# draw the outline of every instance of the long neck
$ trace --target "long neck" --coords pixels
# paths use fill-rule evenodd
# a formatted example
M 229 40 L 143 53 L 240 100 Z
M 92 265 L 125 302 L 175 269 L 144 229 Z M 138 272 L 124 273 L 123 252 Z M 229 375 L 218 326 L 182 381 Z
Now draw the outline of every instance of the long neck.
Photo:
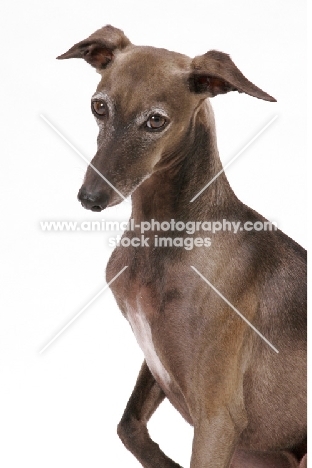
M 133 203 L 133 209 L 132 216 L 136 222 L 153 219 L 161 221 L 173 219 L 180 220 L 199 220 L 221 216 L 226 213 L 239 203 L 228 182 L 223 171 L 192 203 L 192 198 L 215 177 L 223 169 L 218 153 L 213 113 L 209 103 L 204 102 L 196 113 L 187 132 L 178 144 L 174 154 L 167 155 L 166 161 L 161 162 L 158 170 L 137 188 L 132 197 Z

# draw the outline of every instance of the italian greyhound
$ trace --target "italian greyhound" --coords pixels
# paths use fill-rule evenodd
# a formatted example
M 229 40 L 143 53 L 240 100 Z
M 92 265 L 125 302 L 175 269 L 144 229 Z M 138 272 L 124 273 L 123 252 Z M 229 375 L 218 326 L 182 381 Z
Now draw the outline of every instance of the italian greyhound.
M 82 58 L 95 68 L 102 78 L 90 103 L 99 128 L 98 150 L 87 170 L 78 198 L 84 208 L 98 212 L 118 204 L 131 195 L 133 228 L 126 231 L 107 264 L 106 276 L 108 283 L 127 265 L 126 270 L 112 282 L 111 287 L 119 307 L 131 326 L 145 358 L 134 389 L 118 427 L 118 433 L 123 443 L 145 468 L 176 468 L 180 466 L 169 458 L 149 436 L 147 422 L 165 397 L 194 428 L 190 468 L 277 468 L 306 467 L 306 411 L 306 251 L 279 230 L 221 231 L 207 238 L 204 222 L 217 222 L 264 223 L 266 219 L 237 199 L 222 169 L 218 153 L 213 112 L 208 98 L 235 90 L 273 103 L 275 99 L 250 82 L 240 71 L 227 54 L 213 50 L 193 59 L 181 54 L 158 48 L 133 45 L 119 28 L 105 26 L 74 46 L 58 59 Z M 193 248 L 184 248 L 188 233 L 177 228 L 191 221 L 199 228 L 192 236 Z M 133 242 L 141 237 L 141 225 L 153 221 L 155 225 L 142 245 Z M 173 220 L 177 222 L 166 234 L 167 244 L 161 248 L 156 243 Z M 214 178 L 213 182 L 198 196 L 199 191 Z

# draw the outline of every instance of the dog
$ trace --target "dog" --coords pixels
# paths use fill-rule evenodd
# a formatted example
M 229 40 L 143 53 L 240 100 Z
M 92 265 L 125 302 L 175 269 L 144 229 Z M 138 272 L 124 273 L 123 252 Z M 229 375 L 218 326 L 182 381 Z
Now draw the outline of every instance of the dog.
M 123 443 L 145 468 L 176 468 L 180 466 L 166 456 L 149 436 L 147 422 L 165 397 L 195 429 L 190 468 L 275 468 L 306 467 L 306 251 L 279 230 L 221 231 L 208 238 L 203 222 L 239 222 L 241 226 L 267 222 L 264 218 L 238 200 L 226 178 L 218 154 L 215 125 L 210 98 L 234 91 L 272 102 L 274 98 L 250 82 L 241 72 L 227 54 L 213 50 L 192 59 L 184 55 L 158 48 L 133 45 L 120 29 L 107 25 L 72 47 L 58 59 L 82 58 L 98 71 L 102 77 L 90 104 L 99 127 L 98 150 L 87 170 L 78 198 L 84 208 L 97 212 L 116 205 L 131 195 L 133 228 L 124 233 L 121 243 L 114 251 L 108 263 L 106 275 L 119 307 L 131 326 L 145 358 L 134 389 L 118 427 L 118 433 Z M 177 230 L 178 222 L 186 224 L 192 220 L 199 229 L 192 237 L 194 248 L 184 249 L 187 233 Z M 165 247 L 157 247 L 165 227 L 174 221 L 173 229 L 167 231 Z M 154 228 L 148 231 L 149 237 L 142 239 L 142 226 L 154 221 Z

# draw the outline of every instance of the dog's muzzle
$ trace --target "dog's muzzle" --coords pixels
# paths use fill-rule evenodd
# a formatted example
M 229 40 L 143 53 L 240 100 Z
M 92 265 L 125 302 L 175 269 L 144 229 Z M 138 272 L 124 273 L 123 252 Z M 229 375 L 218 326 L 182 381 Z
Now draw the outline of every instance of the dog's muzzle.
M 103 210 L 107 207 L 109 199 L 108 195 L 106 193 L 102 192 L 88 192 L 83 185 L 79 190 L 77 198 L 81 203 L 83 207 L 87 209 L 92 211 L 99 212 Z

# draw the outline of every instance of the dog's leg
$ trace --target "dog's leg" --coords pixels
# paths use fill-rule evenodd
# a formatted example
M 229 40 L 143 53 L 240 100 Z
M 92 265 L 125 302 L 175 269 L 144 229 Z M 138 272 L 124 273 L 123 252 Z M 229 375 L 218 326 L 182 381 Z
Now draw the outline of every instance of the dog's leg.
M 150 438 L 147 428 L 147 422 L 165 397 L 164 393 L 155 380 L 144 361 L 132 394 L 129 400 L 122 418 L 118 426 L 118 434 L 126 448 L 140 461 L 144 468 L 182 468 L 178 464 L 174 462 L 163 453 L 155 442 Z
M 235 449 L 241 431 L 237 428 L 227 408 L 221 408 L 214 417 L 203 417 L 194 425 L 194 435 L 192 451 L 191 468 L 228 468 Z
M 231 463 L 230 468 L 298 468 L 299 464 L 293 455 L 287 452 L 273 453 L 267 453 L 253 452 L 238 450 L 235 453 Z M 304 465 L 301 466 L 304 468 Z
M 218 351 L 222 357 L 222 353 L 217 347 L 212 355 L 215 359 L 209 361 L 203 352 L 201 358 L 209 362 L 210 366 L 200 366 L 202 372 L 199 376 L 195 375 L 195 384 L 199 390 L 193 397 L 190 405 L 194 431 L 191 462 L 190 468 L 229 468 L 230 464 L 241 434 L 247 426 L 248 422 L 244 401 L 243 382 L 243 374 L 238 371 L 240 358 L 234 348 L 224 345 L 229 343 L 223 334 L 222 341 L 222 348 L 227 350 L 229 358 L 222 361 L 218 357 Z M 217 372 L 220 365 L 224 365 L 222 371 Z M 205 386 L 204 391 L 201 386 L 202 381 Z

